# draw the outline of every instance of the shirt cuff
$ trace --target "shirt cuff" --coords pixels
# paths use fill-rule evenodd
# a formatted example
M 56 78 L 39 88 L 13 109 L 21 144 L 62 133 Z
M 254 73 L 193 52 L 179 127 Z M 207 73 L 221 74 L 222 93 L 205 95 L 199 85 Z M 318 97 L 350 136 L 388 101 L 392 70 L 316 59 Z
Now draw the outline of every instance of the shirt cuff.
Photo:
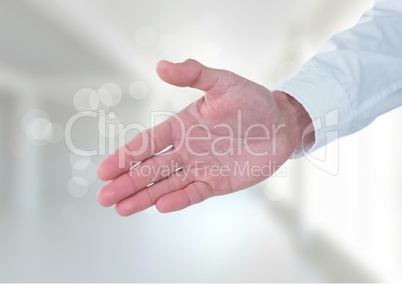
M 301 103 L 311 118 L 313 123 L 313 127 L 305 129 L 303 133 L 303 137 L 311 131 L 315 131 L 315 143 L 308 145 L 303 145 L 294 151 L 292 158 L 296 158 L 301 157 L 314 151 L 345 135 L 352 121 L 352 110 L 347 96 L 344 90 L 336 80 L 322 69 L 311 67 L 302 67 L 300 70 L 285 80 L 276 85 L 273 89 L 284 92 L 293 97 L 300 103 Z

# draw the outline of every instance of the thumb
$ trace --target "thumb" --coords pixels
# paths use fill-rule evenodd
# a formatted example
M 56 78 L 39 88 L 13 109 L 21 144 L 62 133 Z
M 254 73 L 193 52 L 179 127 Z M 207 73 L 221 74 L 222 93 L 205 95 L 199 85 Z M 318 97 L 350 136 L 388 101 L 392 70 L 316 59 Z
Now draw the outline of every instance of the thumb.
M 198 62 L 192 59 L 189 59 L 181 63 L 172 63 L 164 60 L 159 62 L 156 69 L 159 77 L 164 81 L 172 85 L 183 87 L 192 87 L 204 91 L 207 95 L 211 95 L 217 97 L 224 94 L 228 89 L 230 87 L 242 80 L 243 78 L 229 71 L 210 68 L 205 66 Z

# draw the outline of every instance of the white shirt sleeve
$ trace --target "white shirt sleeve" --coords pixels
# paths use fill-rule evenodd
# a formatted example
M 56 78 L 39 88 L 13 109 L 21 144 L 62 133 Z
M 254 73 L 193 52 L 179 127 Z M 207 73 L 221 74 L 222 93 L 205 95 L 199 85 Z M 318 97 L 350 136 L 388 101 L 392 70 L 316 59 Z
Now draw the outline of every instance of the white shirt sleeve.
M 314 145 L 305 145 L 294 153 L 293 157 L 297 157 L 306 152 L 311 152 L 329 143 L 337 137 L 349 135 L 363 128 L 372 122 L 376 117 L 402 105 L 402 0 L 397 0 L 378 1 L 373 8 L 365 13 L 359 21 L 357 25 L 332 37 L 320 50 L 315 56 L 302 66 L 300 70 L 287 79 L 278 84 L 275 88 L 292 96 L 303 105 L 313 121 L 316 139 Z M 328 135 L 336 131 L 338 135 Z

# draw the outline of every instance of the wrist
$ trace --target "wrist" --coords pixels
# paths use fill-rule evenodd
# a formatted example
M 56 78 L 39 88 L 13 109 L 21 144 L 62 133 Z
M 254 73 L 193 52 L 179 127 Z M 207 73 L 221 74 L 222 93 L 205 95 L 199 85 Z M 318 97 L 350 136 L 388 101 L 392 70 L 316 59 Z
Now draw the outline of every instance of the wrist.
M 293 151 L 305 145 L 313 144 L 315 140 L 315 136 L 314 129 L 312 126 L 312 121 L 309 115 L 305 109 L 296 99 L 289 95 L 281 91 L 273 91 L 273 96 L 284 117 L 286 125 L 288 129 L 291 142 L 293 147 Z

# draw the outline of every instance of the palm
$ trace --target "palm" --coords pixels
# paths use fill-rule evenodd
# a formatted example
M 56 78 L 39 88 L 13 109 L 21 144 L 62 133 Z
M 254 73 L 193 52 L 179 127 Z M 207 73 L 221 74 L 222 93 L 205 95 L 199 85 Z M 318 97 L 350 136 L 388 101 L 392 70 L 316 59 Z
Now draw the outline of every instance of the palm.
M 99 202 L 106 207 L 117 203 L 116 209 L 119 214 L 126 216 L 145 209 L 155 204 L 162 213 L 179 210 L 213 196 L 224 194 L 246 188 L 267 178 L 288 159 L 292 151 L 288 131 L 284 123 L 284 119 L 271 93 L 261 86 L 227 71 L 211 69 L 203 66 L 192 60 L 176 65 L 162 61 L 158 67 L 158 74 L 165 81 L 176 86 L 197 88 L 206 91 L 204 96 L 175 115 L 146 133 L 139 135 L 104 161 L 98 169 L 98 175 L 102 180 L 113 180 L 98 193 Z M 145 151 L 138 151 L 145 139 L 151 141 Z M 159 155 L 154 154 L 173 144 L 173 149 Z M 156 169 L 152 175 L 144 175 L 144 168 Z M 130 170 L 132 164 L 142 160 L 140 165 Z

